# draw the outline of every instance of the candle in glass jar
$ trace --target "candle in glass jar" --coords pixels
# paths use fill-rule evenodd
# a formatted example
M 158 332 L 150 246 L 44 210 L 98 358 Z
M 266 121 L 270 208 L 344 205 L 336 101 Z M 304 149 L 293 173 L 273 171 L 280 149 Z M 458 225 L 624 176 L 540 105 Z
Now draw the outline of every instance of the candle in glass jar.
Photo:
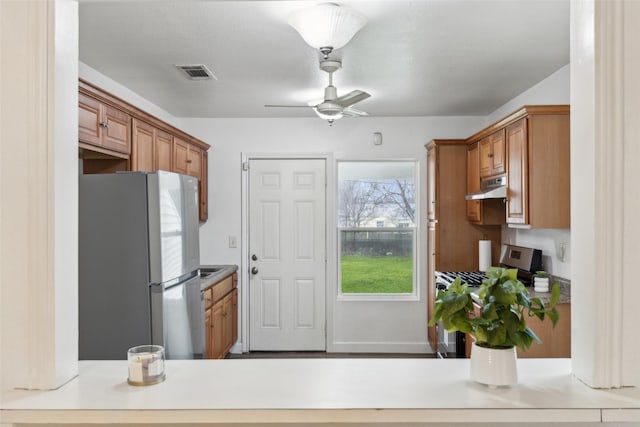
M 148 385 L 160 382 L 165 379 L 164 368 L 164 349 L 160 346 L 140 346 L 132 348 L 128 352 L 128 368 L 129 372 L 128 383 L 134 385 Z

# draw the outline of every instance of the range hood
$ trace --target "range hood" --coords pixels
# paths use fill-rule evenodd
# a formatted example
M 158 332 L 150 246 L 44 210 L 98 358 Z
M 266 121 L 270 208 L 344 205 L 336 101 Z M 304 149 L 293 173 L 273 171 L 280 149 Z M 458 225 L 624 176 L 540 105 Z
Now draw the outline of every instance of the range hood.
M 474 200 L 493 199 L 506 198 L 507 196 L 506 175 L 504 175 L 499 177 L 487 180 L 481 181 L 481 191 L 477 193 L 470 194 L 466 196 L 466 200 Z

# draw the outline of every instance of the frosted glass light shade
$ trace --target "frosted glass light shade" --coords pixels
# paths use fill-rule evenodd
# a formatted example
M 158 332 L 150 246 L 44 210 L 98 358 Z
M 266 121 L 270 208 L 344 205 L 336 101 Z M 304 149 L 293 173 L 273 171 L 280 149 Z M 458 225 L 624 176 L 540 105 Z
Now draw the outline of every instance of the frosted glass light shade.
M 289 16 L 288 23 L 300 34 L 307 44 L 317 49 L 329 47 L 335 49 L 339 49 L 346 45 L 359 30 L 366 24 L 367 20 L 365 16 L 354 10 L 349 8 L 341 7 L 333 3 L 325 3 L 296 11 Z
M 322 113 L 315 108 L 313 108 L 314 112 L 321 118 L 325 120 L 335 121 L 344 117 L 343 113 L 339 112 L 335 114 L 331 115 Z

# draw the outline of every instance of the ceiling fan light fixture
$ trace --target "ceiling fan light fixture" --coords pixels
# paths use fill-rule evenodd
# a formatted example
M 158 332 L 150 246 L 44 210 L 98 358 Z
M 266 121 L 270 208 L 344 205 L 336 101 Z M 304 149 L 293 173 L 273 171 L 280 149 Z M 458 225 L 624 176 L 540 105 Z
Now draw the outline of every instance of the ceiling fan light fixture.
M 321 119 L 326 120 L 331 124 L 336 120 L 338 120 L 344 117 L 343 113 L 339 112 L 328 114 L 320 112 L 318 108 L 313 108 L 314 111 Z
M 290 15 L 288 22 L 301 36 L 308 45 L 320 50 L 327 57 L 332 50 L 339 49 L 346 45 L 353 37 L 367 22 L 367 18 L 359 12 L 353 9 L 340 6 L 334 3 L 324 3 L 298 10 Z

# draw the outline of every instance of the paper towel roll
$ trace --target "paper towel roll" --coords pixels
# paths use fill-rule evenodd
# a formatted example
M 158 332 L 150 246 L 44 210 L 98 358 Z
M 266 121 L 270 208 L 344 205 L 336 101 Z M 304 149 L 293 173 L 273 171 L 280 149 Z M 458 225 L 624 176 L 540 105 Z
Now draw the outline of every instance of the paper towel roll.
M 479 271 L 485 272 L 491 265 L 491 240 L 479 240 Z

